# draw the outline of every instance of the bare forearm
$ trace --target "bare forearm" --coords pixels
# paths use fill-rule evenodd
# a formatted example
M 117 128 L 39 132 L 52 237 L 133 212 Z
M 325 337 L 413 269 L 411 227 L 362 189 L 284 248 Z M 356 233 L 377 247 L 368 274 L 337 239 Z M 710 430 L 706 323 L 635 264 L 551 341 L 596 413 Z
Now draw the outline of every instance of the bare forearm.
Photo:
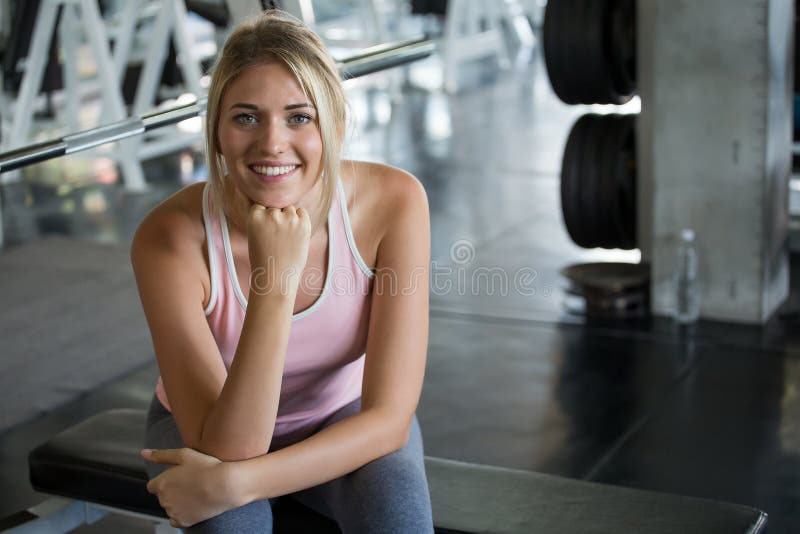
M 241 334 L 233 362 L 220 395 L 204 424 L 199 450 L 224 460 L 239 460 L 265 454 L 269 448 L 276 419 L 292 314 L 294 299 L 286 296 L 259 295 L 251 293 Z
M 298 443 L 275 452 L 256 458 L 231 464 L 236 473 L 238 486 L 241 490 L 239 497 L 241 504 L 284 495 L 324 483 L 347 474 L 374 460 L 401 448 L 407 440 L 410 421 L 398 421 L 376 409 L 355 415 L 337 423 Z

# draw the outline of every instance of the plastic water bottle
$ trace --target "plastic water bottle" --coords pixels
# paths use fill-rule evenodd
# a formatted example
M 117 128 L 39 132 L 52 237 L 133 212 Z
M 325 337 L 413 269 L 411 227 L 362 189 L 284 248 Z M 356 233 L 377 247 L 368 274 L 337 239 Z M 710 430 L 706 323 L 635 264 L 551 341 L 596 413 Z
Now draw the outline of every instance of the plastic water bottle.
M 689 324 L 697 321 L 700 314 L 700 291 L 698 285 L 698 262 L 694 231 L 690 229 L 684 229 L 681 233 L 681 240 L 678 248 L 676 269 L 674 277 L 674 293 L 675 297 L 674 320 L 681 324 Z

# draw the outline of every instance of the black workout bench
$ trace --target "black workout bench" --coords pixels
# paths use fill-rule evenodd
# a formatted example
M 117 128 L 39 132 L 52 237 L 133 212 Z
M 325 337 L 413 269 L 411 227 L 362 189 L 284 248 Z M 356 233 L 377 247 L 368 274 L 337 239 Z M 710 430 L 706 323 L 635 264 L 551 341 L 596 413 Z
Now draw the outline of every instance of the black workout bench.
M 426 465 L 437 534 L 482 533 L 494 534 L 625 533 L 672 534 L 761 533 L 766 525 L 766 513 L 746 506 L 599 484 L 523 471 L 477 465 L 427 457 Z M 30 482 L 37 491 L 57 496 L 25 511 L 25 521 L 5 532 L 63 533 L 85 523 L 93 523 L 110 512 L 137 516 L 152 521 L 156 533 L 178 532 L 169 525 L 155 497 L 147 493 L 144 463 L 139 456 L 146 415 L 144 410 L 118 409 L 101 413 L 60 433 L 29 453 Z M 336 533 L 340 531 L 333 522 L 313 512 L 291 499 L 281 499 L 275 507 L 275 533 Z

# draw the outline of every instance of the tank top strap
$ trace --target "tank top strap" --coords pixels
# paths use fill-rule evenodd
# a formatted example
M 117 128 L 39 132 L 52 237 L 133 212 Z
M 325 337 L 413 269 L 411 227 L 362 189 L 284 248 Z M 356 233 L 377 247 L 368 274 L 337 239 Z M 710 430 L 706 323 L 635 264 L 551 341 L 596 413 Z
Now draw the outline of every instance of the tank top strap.
M 369 278 L 373 278 L 374 274 L 363 259 L 358 250 L 356 244 L 350 221 L 347 205 L 347 198 L 341 178 L 337 180 L 334 202 L 339 204 L 338 209 L 335 205 L 331 207 L 336 213 L 333 219 L 335 222 L 337 234 L 345 237 L 345 239 L 337 238 L 337 255 L 340 259 L 339 262 L 349 259 L 348 264 L 356 271 Z
M 224 275 L 225 255 L 221 223 L 210 182 L 207 182 L 203 192 L 203 218 L 208 256 L 211 293 L 208 304 L 204 311 L 207 316 L 213 311 L 219 297 L 220 287 L 223 282 L 222 277 Z

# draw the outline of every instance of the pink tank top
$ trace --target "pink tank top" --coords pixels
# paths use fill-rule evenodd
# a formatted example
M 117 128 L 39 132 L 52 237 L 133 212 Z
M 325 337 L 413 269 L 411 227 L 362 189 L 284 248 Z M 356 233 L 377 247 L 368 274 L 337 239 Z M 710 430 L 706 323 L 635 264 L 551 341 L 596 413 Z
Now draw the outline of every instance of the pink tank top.
M 328 216 L 328 252 L 327 265 L 322 293 L 310 307 L 293 315 L 287 351 L 274 436 L 274 444 L 282 447 L 310 436 L 326 418 L 361 396 L 373 274 L 358 253 L 350 225 L 342 182 L 337 180 L 334 200 Z M 206 185 L 203 196 L 203 213 L 210 268 L 211 296 L 205 312 L 210 329 L 217 343 L 226 369 L 230 369 L 242 328 L 247 302 L 238 282 L 231 249 L 226 218 L 222 211 L 214 209 L 210 186 Z M 166 409 L 171 409 L 160 376 L 155 393 Z

